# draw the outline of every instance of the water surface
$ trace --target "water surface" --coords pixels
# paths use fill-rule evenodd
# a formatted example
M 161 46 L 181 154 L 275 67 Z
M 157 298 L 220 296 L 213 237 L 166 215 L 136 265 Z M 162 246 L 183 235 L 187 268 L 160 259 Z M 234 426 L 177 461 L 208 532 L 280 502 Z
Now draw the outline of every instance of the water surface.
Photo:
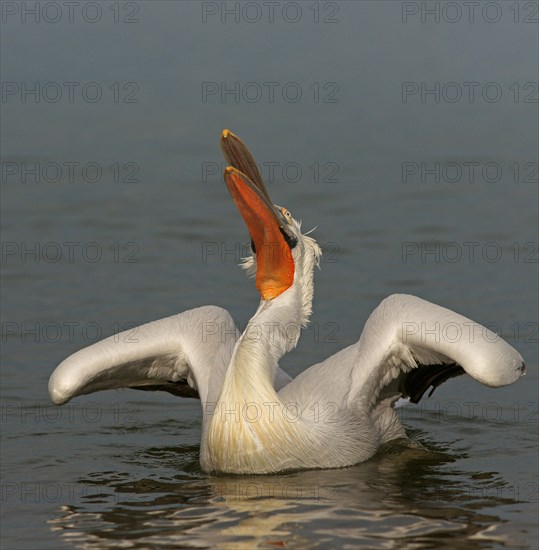
M 3 96 L 2 111 L 2 256 L 2 535 L 4 548 L 170 548 L 174 547 L 267 548 L 395 548 L 535 548 L 537 539 L 537 308 L 537 116 L 537 99 L 515 101 L 513 84 L 537 83 L 537 25 L 516 21 L 504 2 L 500 21 L 421 22 L 421 16 L 403 19 L 401 2 L 338 2 L 337 23 L 314 23 L 307 2 L 297 24 L 283 19 L 235 22 L 202 15 L 203 2 L 120 2 L 125 17 L 130 5 L 138 7 L 138 23 L 115 23 L 110 9 L 95 23 L 63 17 L 58 23 L 23 21 L 19 13 L 2 24 L 2 80 L 17 83 L 97 82 L 104 91 L 101 101 L 38 101 L 19 95 Z M 271 195 L 310 228 L 326 252 L 316 282 L 313 322 L 281 365 L 293 375 L 357 340 L 366 317 L 386 295 L 396 292 L 416 294 L 487 324 L 523 353 L 528 366 L 527 376 L 510 387 L 493 390 L 463 377 L 446 384 L 419 406 L 399 410 L 414 444 L 393 444 L 366 463 L 344 470 L 299 472 L 272 476 L 207 476 L 198 465 L 200 422 L 198 403 L 166 395 L 119 391 L 82 397 L 59 409 L 50 404 L 45 386 L 55 365 L 74 351 L 123 328 L 208 303 L 226 307 L 243 327 L 257 306 L 257 292 L 236 266 L 248 236 L 220 178 L 219 133 L 226 126 L 244 138 L 264 168 Z M 494 82 L 504 91 L 498 102 L 402 97 L 402 83 Z M 249 101 L 219 92 L 237 82 L 299 86 L 303 98 Z M 78 163 L 73 175 L 22 178 L 22 170 L 37 165 Z M 136 103 L 115 102 L 113 93 L 131 94 L 125 83 L 137 84 Z M 455 180 L 452 165 L 463 167 L 479 166 L 473 177 Z M 96 162 L 104 173 L 95 183 L 81 169 Z M 421 176 L 422 163 L 430 170 L 439 162 L 447 177 Z M 203 96 L 203 83 L 218 83 L 218 95 Z M 488 163 L 502 170 L 499 179 L 481 172 Z M 301 167 L 301 178 L 283 170 L 286 163 Z M 420 173 L 404 178 L 402 170 L 416 165 Z

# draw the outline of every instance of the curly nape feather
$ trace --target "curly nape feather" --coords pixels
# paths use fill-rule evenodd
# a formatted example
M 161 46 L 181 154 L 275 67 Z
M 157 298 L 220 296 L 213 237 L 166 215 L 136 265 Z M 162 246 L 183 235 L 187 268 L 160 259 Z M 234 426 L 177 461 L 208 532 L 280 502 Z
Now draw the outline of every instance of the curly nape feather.
M 301 235 L 301 239 L 303 247 L 302 261 L 296 269 L 296 275 L 299 279 L 301 291 L 302 311 L 302 316 L 300 321 L 302 328 L 308 324 L 310 316 L 312 312 L 312 305 L 314 289 L 314 268 L 319 267 L 322 251 L 315 239 L 306 235 Z

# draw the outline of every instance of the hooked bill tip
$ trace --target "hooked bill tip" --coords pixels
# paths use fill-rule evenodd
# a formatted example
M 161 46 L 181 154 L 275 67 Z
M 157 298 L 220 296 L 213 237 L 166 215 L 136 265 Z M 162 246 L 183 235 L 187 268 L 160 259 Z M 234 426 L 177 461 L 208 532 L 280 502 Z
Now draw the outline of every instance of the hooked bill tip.
M 225 139 L 227 138 L 230 133 L 230 132 L 228 129 L 224 129 L 222 132 L 222 138 Z

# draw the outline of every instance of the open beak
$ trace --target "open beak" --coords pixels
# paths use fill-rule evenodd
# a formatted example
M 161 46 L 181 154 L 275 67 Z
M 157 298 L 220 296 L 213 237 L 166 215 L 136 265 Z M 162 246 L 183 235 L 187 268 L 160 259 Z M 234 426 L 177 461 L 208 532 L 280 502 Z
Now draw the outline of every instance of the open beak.
M 264 196 L 267 202 L 271 204 L 271 200 L 268 193 L 255 161 L 249 150 L 240 138 L 225 128 L 222 133 L 220 145 L 224 156 L 228 164 L 236 169 L 246 175 L 249 180 L 255 185 Z
M 263 300 L 272 300 L 284 292 L 293 284 L 295 267 L 289 242 L 285 239 L 286 233 L 283 227 L 282 214 L 271 202 L 259 173 L 251 170 L 252 174 L 260 179 L 257 184 L 244 173 L 232 165 L 225 169 L 225 180 L 231 195 L 247 226 L 255 248 L 257 256 L 256 286 Z M 224 133 L 222 141 L 227 143 L 225 157 L 248 168 L 245 162 L 252 158 L 247 149 L 239 139 L 234 136 L 244 148 L 241 155 L 236 155 L 241 149 L 235 141 L 229 141 L 231 132 L 225 138 Z M 248 156 L 243 152 L 247 150 Z

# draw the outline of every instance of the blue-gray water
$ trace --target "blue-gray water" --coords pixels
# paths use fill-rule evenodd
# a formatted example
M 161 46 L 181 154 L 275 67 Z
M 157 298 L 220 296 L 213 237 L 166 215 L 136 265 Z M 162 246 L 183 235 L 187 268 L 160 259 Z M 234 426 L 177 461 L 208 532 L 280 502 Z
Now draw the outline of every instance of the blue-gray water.
M 2 548 L 167 548 L 178 547 L 265 548 L 395 548 L 535 548 L 537 543 L 538 262 L 537 241 L 537 3 L 491 2 L 457 12 L 456 3 L 430 2 L 435 18 L 423 2 L 293 2 L 258 11 L 254 3 L 136 2 L 78 3 L 70 13 L 64 2 L 39 3 L 40 17 L 22 11 L 24 3 L 2 2 L 2 113 Z M 448 382 L 418 406 L 400 410 L 406 427 L 423 449 L 394 446 L 356 468 L 255 477 L 215 477 L 204 474 L 198 464 L 200 421 L 197 401 L 125 390 L 82 397 L 59 409 L 49 404 L 46 388 L 50 372 L 68 354 L 122 328 L 210 302 L 229 309 L 241 327 L 255 310 L 258 293 L 235 265 L 248 235 L 218 174 L 223 169 L 217 139 L 225 126 L 244 138 L 261 164 L 273 199 L 303 221 L 326 250 L 317 279 L 312 325 L 282 364 L 292 375 L 357 340 L 366 317 L 383 298 L 394 291 L 416 294 L 487 324 L 523 353 L 528 374 L 512 386 L 492 390 L 464 377 Z

